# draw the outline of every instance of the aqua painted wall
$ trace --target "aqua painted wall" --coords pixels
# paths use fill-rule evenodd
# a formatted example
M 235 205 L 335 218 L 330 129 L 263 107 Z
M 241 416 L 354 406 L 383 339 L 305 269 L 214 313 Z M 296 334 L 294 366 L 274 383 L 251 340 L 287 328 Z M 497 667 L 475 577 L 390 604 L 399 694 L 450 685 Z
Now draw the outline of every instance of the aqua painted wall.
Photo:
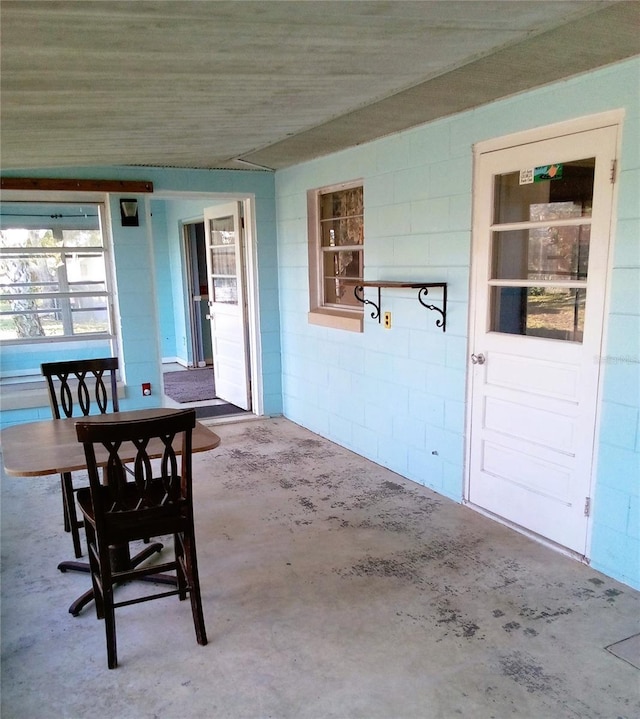
M 149 397 L 143 397 L 139 388 L 142 382 L 151 382 L 152 387 L 160 387 L 161 359 L 164 350 L 160 327 L 167 327 L 166 313 L 171 311 L 168 306 L 157 304 L 158 283 L 170 283 L 182 283 L 182 277 L 170 269 L 178 250 L 166 230 L 171 220 L 157 216 L 154 221 L 145 209 L 148 196 L 139 195 L 140 227 L 121 227 L 117 195 L 110 197 L 116 288 L 120 313 L 122 368 L 126 384 L 126 398 L 120 402 L 123 409 L 159 406 L 161 399 L 156 391 Z M 2 172 L 6 176 L 50 177 L 88 179 L 151 180 L 156 192 L 224 193 L 228 195 L 253 196 L 255 200 L 258 244 L 258 277 L 260 313 L 260 340 L 263 357 L 262 369 L 264 412 L 268 414 L 281 414 L 281 375 L 279 334 L 277 252 L 275 227 L 274 178 L 272 173 L 245 171 L 204 171 L 123 167 L 87 167 L 81 168 L 44 168 L 36 170 Z M 1 412 L 2 426 L 50 417 L 49 407 L 43 403 L 42 407 Z M 165 209 L 165 215 L 176 210 L 173 199 Z M 155 248 L 154 241 L 156 230 L 159 246 Z M 171 337 L 167 336 L 164 341 L 171 344 Z
M 156 296 L 156 305 L 158 316 L 161 351 L 161 357 L 177 357 L 176 330 L 176 320 L 174 314 L 174 303 L 170 240 L 166 212 L 166 203 L 161 200 L 152 200 L 150 204 L 153 239 L 153 250 Z
M 599 454 L 593 510 L 592 566 L 633 586 L 640 587 L 640 419 L 640 120 L 638 88 L 640 60 L 635 59 L 464 113 L 276 173 L 282 347 L 284 416 L 458 502 L 463 494 L 472 189 L 472 146 L 480 141 L 612 109 L 625 109 L 612 269 L 604 373 Z M 360 178 L 364 184 L 365 220 L 365 279 L 448 281 L 449 303 L 446 335 L 436 328 L 434 320 L 409 291 L 382 291 L 384 310 L 392 311 L 393 325 L 390 331 L 366 317 L 363 334 L 309 325 L 306 190 Z

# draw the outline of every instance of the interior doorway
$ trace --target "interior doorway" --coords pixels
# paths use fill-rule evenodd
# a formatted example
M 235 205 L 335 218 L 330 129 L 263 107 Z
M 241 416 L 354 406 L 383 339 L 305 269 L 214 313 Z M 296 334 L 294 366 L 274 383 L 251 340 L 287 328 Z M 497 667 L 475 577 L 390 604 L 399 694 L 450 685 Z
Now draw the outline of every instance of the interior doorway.
M 245 216 L 251 217 L 251 200 L 232 203 L 236 219 L 228 229 L 225 223 L 227 213 L 219 217 L 219 211 L 232 206 L 228 204 L 204 206 L 202 215 L 180 221 L 178 236 L 181 258 L 183 295 L 181 302 L 174 294 L 174 312 L 184 311 L 182 323 L 176 313 L 176 327 L 183 327 L 184 351 L 180 357 L 170 358 L 163 363 L 164 405 L 174 407 L 195 407 L 199 418 L 233 415 L 250 412 L 252 408 L 252 383 L 251 343 L 255 342 L 252 324 L 257 321 L 255 308 L 247 305 L 254 301 L 255 293 L 252 285 L 255 275 L 252 226 L 245 234 Z M 237 288 L 238 305 L 242 310 L 232 324 L 238 325 L 237 331 L 244 339 L 244 352 L 236 352 L 234 343 L 230 342 L 228 314 L 233 308 L 227 296 L 232 286 Z M 230 379 L 239 375 L 228 370 L 241 362 L 246 380 L 243 393 L 238 394 L 238 386 L 230 386 Z M 232 272 L 226 267 L 230 249 L 226 244 L 233 241 L 237 263 Z M 179 216 L 180 209 L 172 198 L 165 201 L 170 211 Z
M 189 324 L 191 332 L 191 356 L 195 368 L 213 367 L 213 357 L 211 335 L 208 328 L 207 311 L 208 295 L 204 220 L 185 223 L 183 226 L 185 263 L 187 271 L 186 283 L 189 296 Z

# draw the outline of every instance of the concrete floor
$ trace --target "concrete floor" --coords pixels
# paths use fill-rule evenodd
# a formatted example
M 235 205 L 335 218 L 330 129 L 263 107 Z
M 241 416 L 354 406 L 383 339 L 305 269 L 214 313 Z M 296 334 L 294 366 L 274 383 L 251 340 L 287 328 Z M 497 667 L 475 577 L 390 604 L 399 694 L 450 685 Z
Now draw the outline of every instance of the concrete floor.
M 639 717 L 640 713 L 640 671 L 605 648 L 639 632 L 640 594 L 493 521 L 437 495 L 312 434 L 281 418 L 215 426 L 224 441 L 218 450 L 195 456 L 196 522 L 208 646 L 197 646 L 188 604 L 173 598 L 123 608 L 117 613 L 119 668 L 107 670 L 104 631 L 91 605 L 77 619 L 66 613 L 69 602 L 88 587 L 87 575 L 58 573 L 55 563 L 71 556 L 71 541 L 62 531 L 58 478 L 2 478 L 2 719 L 100 718 L 399 719 L 531 717 L 537 719 Z

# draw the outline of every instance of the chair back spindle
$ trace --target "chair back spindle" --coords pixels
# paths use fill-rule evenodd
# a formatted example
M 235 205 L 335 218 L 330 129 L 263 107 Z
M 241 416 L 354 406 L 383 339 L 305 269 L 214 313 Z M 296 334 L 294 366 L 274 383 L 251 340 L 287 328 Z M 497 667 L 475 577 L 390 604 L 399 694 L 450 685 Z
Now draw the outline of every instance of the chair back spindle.
M 48 384 L 50 403 L 53 415 L 57 419 L 79 415 L 88 416 L 95 407 L 101 415 L 108 412 L 109 393 L 111 398 L 112 412 L 120 411 L 117 392 L 117 379 L 118 359 L 114 357 L 107 358 L 45 363 L 40 366 Z M 106 373 L 109 383 L 109 392 L 105 380 Z

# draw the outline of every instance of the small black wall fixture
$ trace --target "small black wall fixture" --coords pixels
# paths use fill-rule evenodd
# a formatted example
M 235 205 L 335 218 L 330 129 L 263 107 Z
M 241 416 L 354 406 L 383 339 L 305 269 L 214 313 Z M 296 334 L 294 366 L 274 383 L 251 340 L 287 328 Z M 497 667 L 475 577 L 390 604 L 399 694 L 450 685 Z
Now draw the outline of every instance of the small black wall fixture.
M 121 198 L 119 202 L 120 206 L 121 219 L 121 223 L 123 227 L 139 226 L 138 209 L 138 203 L 136 198 Z

